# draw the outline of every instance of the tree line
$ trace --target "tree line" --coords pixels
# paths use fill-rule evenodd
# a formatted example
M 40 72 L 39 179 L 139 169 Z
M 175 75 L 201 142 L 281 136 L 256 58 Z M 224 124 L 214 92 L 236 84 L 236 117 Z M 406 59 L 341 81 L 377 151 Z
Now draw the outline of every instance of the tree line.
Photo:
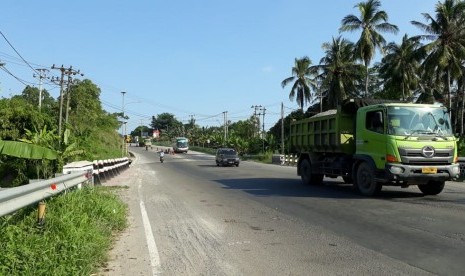
M 119 118 L 123 115 L 119 113 L 111 114 L 103 110 L 99 98 L 101 90 L 88 79 L 74 83 L 63 95 L 65 104 L 70 99 L 68 108 L 69 115 L 68 122 L 64 125 L 62 133 L 58 133 L 60 96 L 56 99 L 52 98 L 46 89 L 42 91 L 42 102 L 40 110 L 38 106 L 39 98 L 39 91 L 36 87 L 27 86 L 20 95 L 0 99 L 0 141 L 18 141 L 24 144 L 33 144 L 57 153 L 57 158 L 49 159 L 23 158 L 5 154 L 0 154 L 0 173 L 1 187 L 7 187 L 16 186 L 28 183 L 30 179 L 47 179 L 62 171 L 63 165 L 76 160 L 94 160 L 120 157 L 122 141 L 116 131 L 120 126 Z

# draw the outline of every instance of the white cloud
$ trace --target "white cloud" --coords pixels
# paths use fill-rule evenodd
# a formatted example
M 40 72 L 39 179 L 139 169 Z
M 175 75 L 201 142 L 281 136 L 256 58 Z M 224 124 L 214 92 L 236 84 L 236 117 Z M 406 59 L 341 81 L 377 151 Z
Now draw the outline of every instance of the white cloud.
M 262 66 L 262 71 L 266 73 L 269 73 L 274 71 L 274 68 L 271 66 L 264 66 L 263 68 Z

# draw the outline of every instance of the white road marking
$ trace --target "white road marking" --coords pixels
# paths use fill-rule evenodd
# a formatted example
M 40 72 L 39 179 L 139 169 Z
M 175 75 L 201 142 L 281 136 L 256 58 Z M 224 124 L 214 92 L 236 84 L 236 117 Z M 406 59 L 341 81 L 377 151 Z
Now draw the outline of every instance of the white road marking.
M 156 243 L 153 234 L 149 219 L 146 211 L 145 204 L 141 199 L 140 201 L 140 207 L 145 233 L 150 259 L 152 270 L 152 275 L 161 275 L 161 264 L 159 255 Z M 139 198 L 141 198 L 141 183 L 139 183 L 138 188 Z
M 252 242 L 248 241 L 235 241 L 231 242 L 228 242 L 228 245 L 231 246 L 238 245 L 249 244 Z

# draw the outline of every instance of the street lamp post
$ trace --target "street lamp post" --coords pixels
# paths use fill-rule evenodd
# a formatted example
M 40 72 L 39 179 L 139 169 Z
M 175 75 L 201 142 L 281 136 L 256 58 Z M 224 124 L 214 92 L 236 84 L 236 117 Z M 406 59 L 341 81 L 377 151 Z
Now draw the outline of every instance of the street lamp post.
M 122 96 L 122 116 L 123 120 L 122 129 L 122 157 L 124 157 L 125 153 L 125 147 L 126 149 L 125 142 L 125 127 L 126 123 L 125 118 L 125 105 L 124 100 L 126 92 L 123 91 L 121 92 Z

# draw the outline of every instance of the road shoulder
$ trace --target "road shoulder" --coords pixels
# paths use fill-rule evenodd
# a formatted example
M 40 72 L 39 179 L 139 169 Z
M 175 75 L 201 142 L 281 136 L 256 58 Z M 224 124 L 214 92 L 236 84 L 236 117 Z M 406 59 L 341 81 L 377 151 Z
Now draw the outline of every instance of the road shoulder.
M 129 168 L 117 176 L 104 183 L 103 186 L 115 186 L 128 187 L 123 189 L 119 189 L 119 194 L 121 198 L 128 206 L 128 227 L 120 233 L 116 234 L 114 243 L 112 248 L 108 253 L 108 262 L 100 270 L 99 275 L 152 275 L 144 229 L 139 205 L 138 192 L 138 176 L 139 172 L 138 159 L 136 157 Z

